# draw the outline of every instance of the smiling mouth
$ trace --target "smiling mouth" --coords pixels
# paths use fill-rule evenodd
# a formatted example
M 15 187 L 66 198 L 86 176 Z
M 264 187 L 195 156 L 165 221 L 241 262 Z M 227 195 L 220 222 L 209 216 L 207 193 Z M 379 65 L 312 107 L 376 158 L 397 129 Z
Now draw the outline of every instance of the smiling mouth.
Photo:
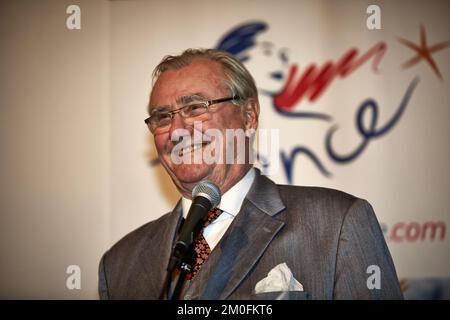
M 210 144 L 212 142 L 203 142 L 201 143 L 193 144 L 187 147 L 180 149 L 179 153 L 179 157 L 181 157 L 185 154 L 193 153 L 194 152 Z

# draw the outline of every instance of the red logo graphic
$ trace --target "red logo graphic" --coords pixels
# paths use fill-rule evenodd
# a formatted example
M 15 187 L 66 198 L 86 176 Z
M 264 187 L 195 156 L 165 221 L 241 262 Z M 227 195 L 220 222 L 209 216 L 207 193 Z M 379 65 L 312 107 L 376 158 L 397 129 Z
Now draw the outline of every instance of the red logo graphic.
M 374 72 L 378 72 L 378 67 L 384 54 L 387 49 L 387 45 L 383 42 L 379 42 L 372 47 L 362 56 L 358 57 L 358 49 L 352 48 L 349 50 L 335 63 L 331 61 L 325 62 L 320 69 L 313 63 L 305 70 L 297 83 L 296 76 L 298 69 L 298 65 L 292 64 L 289 75 L 284 90 L 278 95 L 274 99 L 275 106 L 284 111 L 290 110 L 305 97 L 312 103 L 319 98 L 336 77 L 344 78 L 353 72 L 363 64 L 372 58 L 374 59 L 372 66 Z

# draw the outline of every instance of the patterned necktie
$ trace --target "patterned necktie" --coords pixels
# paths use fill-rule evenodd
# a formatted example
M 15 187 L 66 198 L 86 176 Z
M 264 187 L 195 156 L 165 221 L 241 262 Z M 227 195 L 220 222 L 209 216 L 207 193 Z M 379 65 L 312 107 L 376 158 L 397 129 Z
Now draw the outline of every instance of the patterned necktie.
M 203 235 L 203 231 L 208 225 L 212 223 L 212 221 L 222 214 L 222 210 L 217 208 L 213 208 L 207 214 L 203 221 L 203 226 L 195 240 L 194 249 L 196 256 L 196 260 L 191 272 L 185 277 L 190 281 L 194 277 L 208 257 L 211 252 L 211 250 L 206 240 Z

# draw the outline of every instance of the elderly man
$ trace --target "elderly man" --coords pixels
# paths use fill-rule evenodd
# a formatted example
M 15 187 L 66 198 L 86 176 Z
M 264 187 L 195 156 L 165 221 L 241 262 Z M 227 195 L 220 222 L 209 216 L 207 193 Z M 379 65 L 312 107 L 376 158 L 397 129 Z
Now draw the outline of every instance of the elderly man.
M 167 298 L 173 291 L 180 273 L 167 274 L 167 269 L 174 245 L 192 201 L 192 189 L 201 181 L 211 181 L 219 187 L 223 197 L 217 207 L 209 211 L 193 245 L 194 265 L 182 285 L 179 298 L 186 299 L 401 299 L 402 295 L 393 263 L 375 215 L 369 203 L 348 194 L 332 189 L 277 185 L 251 166 L 249 148 L 238 150 L 236 141 L 243 138 L 249 147 L 251 134 L 258 126 L 259 105 L 257 91 L 252 77 L 241 63 L 230 55 L 221 51 L 188 49 L 179 56 L 167 56 L 156 68 L 149 106 L 150 117 L 146 121 L 153 135 L 160 161 L 172 179 L 182 197 L 172 212 L 133 231 L 112 247 L 101 259 L 99 271 L 99 291 L 101 299 L 152 299 Z M 233 137 L 223 142 L 210 137 L 198 142 L 189 139 L 199 131 L 203 138 L 211 128 L 227 137 L 226 129 L 241 130 L 248 134 Z M 230 161 L 209 161 L 203 158 L 194 162 L 195 154 L 229 153 L 231 144 L 233 153 Z M 238 161 L 241 152 L 245 152 L 244 161 Z M 182 141 L 190 141 L 180 148 Z

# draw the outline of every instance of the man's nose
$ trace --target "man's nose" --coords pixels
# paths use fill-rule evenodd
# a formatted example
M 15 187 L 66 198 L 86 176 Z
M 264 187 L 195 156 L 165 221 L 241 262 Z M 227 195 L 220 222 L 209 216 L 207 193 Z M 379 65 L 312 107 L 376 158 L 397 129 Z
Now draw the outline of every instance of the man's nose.
M 170 129 L 169 134 L 170 132 L 170 137 L 173 137 L 172 142 L 174 139 L 177 140 L 179 139 L 176 139 L 187 134 L 191 134 L 191 129 L 193 129 L 188 126 L 186 126 L 185 122 L 181 115 L 177 113 L 173 116 Z M 178 141 L 174 141 L 175 144 Z M 188 131 L 186 134 L 186 130 Z

